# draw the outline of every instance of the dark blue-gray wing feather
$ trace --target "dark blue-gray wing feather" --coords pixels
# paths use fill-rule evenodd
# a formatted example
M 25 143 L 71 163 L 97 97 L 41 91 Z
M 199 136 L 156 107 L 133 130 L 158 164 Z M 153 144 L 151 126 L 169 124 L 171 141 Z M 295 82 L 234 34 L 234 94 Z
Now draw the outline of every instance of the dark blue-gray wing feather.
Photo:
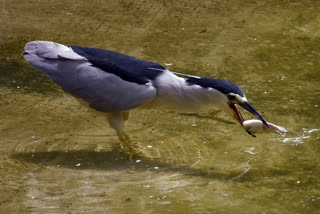
M 156 63 L 142 60 L 123 54 L 107 50 L 93 48 L 74 46 L 70 46 L 74 52 L 86 58 L 92 65 L 101 69 L 109 73 L 115 74 L 124 80 L 140 84 L 145 84 L 155 79 L 158 75 L 162 73 L 162 70 L 165 70 L 166 68 Z

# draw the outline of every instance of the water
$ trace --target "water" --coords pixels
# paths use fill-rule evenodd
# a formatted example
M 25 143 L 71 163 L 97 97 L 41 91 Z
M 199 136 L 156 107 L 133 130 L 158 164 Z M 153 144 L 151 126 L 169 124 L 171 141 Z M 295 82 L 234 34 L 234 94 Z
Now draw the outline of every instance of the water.
M 1 212 L 14 213 L 320 213 L 319 159 L 320 147 L 320 98 L 319 49 L 320 2 L 316 1 L 177 1 L 28 1 L 3 1 L 1 2 L 0 25 L 0 45 L 1 49 L 0 80 L 0 202 Z M 65 44 L 105 48 L 163 64 L 173 71 L 209 77 L 223 78 L 234 82 L 241 87 L 252 104 L 267 121 L 286 127 L 291 131 L 285 135 L 272 134 L 250 137 L 237 125 L 170 112 L 146 110 L 132 112 L 126 127 L 133 141 L 139 143 L 143 151 L 157 159 L 136 158 L 134 166 L 127 160 L 127 156 L 119 153 L 119 144 L 113 130 L 108 127 L 105 118 L 97 117 L 79 104 L 76 100 L 62 91 L 42 74 L 29 66 L 21 56 L 24 44 L 33 40 L 51 40 Z M 218 116 L 225 120 L 233 120 L 222 114 Z M 244 118 L 249 119 L 250 115 L 244 112 Z

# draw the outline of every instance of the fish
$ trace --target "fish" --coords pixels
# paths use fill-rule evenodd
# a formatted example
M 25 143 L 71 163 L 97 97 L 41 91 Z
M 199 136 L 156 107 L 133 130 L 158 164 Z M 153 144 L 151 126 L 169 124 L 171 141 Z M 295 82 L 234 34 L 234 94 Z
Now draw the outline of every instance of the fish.
M 276 125 L 272 123 L 267 122 L 269 128 L 260 120 L 254 119 L 250 119 L 252 120 L 245 120 L 242 124 L 245 129 L 248 133 L 254 134 L 259 133 L 265 133 L 276 132 L 282 134 L 286 133 L 289 131 L 283 127 Z

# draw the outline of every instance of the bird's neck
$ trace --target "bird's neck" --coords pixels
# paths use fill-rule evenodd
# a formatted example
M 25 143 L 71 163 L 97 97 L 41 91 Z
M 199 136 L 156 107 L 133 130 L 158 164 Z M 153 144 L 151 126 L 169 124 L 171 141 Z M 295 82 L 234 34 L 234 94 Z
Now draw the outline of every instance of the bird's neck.
M 223 103 L 226 103 L 224 95 L 220 92 L 212 88 L 205 88 L 195 84 L 193 85 L 188 84 L 185 78 L 179 77 L 168 71 L 161 74 L 153 84 L 157 89 L 157 95 L 149 107 L 154 108 L 167 109 L 185 112 L 198 112 L 205 111 L 209 109 L 218 108 L 220 109 L 223 108 Z

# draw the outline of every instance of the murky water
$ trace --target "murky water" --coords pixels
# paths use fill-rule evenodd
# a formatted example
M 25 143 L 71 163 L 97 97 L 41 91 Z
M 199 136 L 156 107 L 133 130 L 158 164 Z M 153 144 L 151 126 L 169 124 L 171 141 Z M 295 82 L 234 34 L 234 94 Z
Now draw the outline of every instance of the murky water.
M 1 0 L 0 5 L 0 61 L 0 213 L 320 213 L 320 155 L 320 2 L 311 0 L 291 1 L 220 0 L 204 1 L 72 1 L 37 1 Z M 26 42 L 33 40 L 51 40 L 69 45 L 79 45 L 109 49 L 166 65 L 171 71 L 228 79 L 241 87 L 250 101 L 266 120 L 287 128 L 291 131 L 285 135 L 269 134 L 252 138 L 237 125 L 170 112 L 141 110 L 132 112 L 126 129 L 134 141 L 140 143 L 142 151 L 159 159 L 137 159 L 133 166 L 124 155 L 119 154 L 119 144 L 113 130 L 108 127 L 105 118 L 97 117 L 79 104 L 76 100 L 62 91 L 44 75 L 31 67 L 23 60 L 21 53 Z M 221 113 L 221 119 L 232 120 Z M 247 119 L 251 118 L 247 113 L 243 113 Z

